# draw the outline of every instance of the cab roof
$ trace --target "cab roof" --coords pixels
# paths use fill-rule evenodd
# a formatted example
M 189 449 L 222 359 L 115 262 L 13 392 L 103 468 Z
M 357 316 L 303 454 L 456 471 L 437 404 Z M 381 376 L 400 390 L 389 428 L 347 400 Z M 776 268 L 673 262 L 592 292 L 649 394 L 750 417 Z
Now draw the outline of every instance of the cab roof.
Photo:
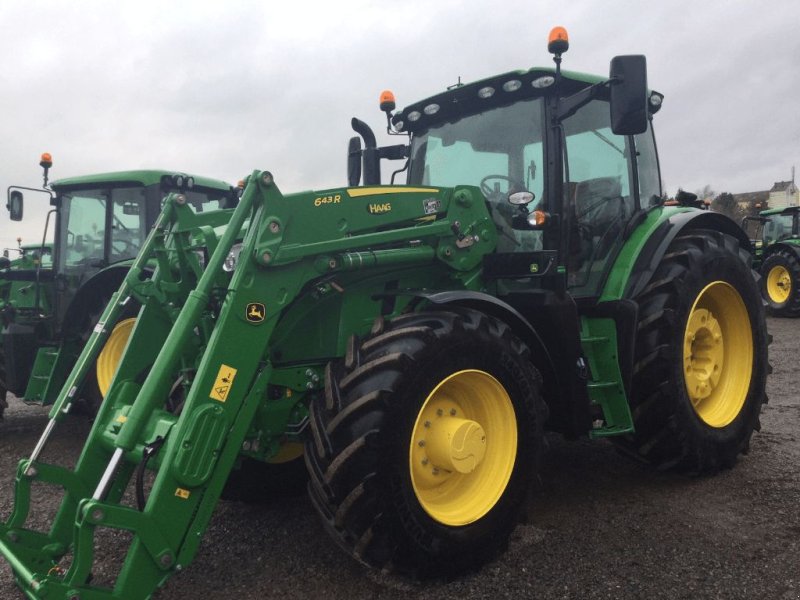
M 430 125 L 448 120 L 448 115 L 459 116 L 476 113 L 487 109 L 511 104 L 519 100 L 549 94 L 555 81 L 555 69 L 550 67 L 534 67 L 528 70 L 516 70 L 465 84 L 458 84 L 441 93 L 409 105 L 393 117 L 393 123 L 403 131 L 414 131 L 427 129 Z M 568 96 L 593 85 L 607 80 L 607 78 L 584 73 L 561 70 L 560 96 Z M 426 107 L 437 106 L 435 112 L 426 112 Z M 484 90 L 492 90 L 489 96 Z
M 137 185 L 146 186 L 159 183 L 164 176 L 180 175 L 184 177 L 192 177 L 196 186 L 204 187 L 226 191 L 231 188 L 230 184 L 220 180 L 188 174 L 180 171 L 160 170 L 134 170 L 130 171 L 123 171 L 93 174 L 56 180 L 50 186 L 56 190 L 68 188 L 93 187 L 105 184 L 120 184 L 127 183 Z

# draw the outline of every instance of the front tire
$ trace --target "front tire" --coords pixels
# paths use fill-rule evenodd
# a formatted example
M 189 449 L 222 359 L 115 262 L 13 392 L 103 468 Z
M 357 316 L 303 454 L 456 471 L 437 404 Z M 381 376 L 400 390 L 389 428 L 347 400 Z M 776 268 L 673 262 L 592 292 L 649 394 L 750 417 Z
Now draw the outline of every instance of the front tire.
M 472 310 L 404 315 L 384 325 L 379 318 L 371 336 L 361 343 L 353 339 L 346 358 L 327 367 L 326 396 L 311 403 L 311 437 L 304 452 L 310 475 L 309 491 L 313 502 L 336 542 L 361 562 L 373 567 L 394 570 L 422 577 L 445 576 L 476 569 L 503 550 L 519 516 L 530 481 L 535 477 L 543 440 L 542 424 L 547 412 L 540 395 L 540 376 L 528 359 L 528 350 L 504 323 Z
M 800 262 L 793 252 L 786 250 L 777 250 L 766 259 L 761 267 L 762 279 L 762 292 L 770 314 L 779 317 L 793 317 L 800 316 Z
M 749 268 L 749 255 L 733 237 L 714 231 L 696 230 L 679 235 L 672 243 L 648 286 L 638 297 L 639 313 L 631 404 L 636 433 L 618 441 L 629 451 L 656 466 L 698 473 L 712 473 L 732 466 L 740 453 L 747 452 L 752 431 L 760 429 L 759 418 L 762 403 L 766 402 L 765 387 L 768 368 L 766 323 L 758 288 Z

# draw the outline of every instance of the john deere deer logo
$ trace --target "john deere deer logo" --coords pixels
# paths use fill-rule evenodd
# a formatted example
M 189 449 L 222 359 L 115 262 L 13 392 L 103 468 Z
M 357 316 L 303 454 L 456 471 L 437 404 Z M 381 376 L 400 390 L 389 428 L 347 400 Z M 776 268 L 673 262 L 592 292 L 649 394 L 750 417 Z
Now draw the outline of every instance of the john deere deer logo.
M 249 303 L 246 308 L 246 318 L 248 322 L 255 323 L 259 323 L 264 321 L 266 312 L 264 304 L 258 303 Z

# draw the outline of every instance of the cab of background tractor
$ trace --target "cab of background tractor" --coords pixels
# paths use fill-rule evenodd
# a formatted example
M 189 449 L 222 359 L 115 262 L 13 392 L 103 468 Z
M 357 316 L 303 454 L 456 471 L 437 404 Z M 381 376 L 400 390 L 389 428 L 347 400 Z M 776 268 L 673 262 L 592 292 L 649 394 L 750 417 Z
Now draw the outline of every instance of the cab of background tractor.
M 763 232 L 763 242 L 765 246 L 773 243 L 800 236 L 800 207 L 789 207 L 784 209 L 763 211 L 760 216 L 765 218 Z

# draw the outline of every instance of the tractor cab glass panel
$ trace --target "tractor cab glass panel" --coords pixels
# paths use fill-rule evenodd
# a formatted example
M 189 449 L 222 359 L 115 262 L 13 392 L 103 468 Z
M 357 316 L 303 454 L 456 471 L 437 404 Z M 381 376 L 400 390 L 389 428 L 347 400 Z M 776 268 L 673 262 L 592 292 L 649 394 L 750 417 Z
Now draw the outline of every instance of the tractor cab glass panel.
M 567 165 L 565 172 L 565 199 L 571 218 L 569 253 L 567 262 L 568 282 L 572 294 L 578 296 L 592 296 L 598 292 L 612 258 L 621 244 L 624 227 L 636 209 L 633 191 L 630 138 L 613 134 L 611 130 L 608 104 L 603 101 L 594 101 L 563 122 L 566 139 Z M 654 194 L 658 184 L 650 180 L 648 193 Z M 646 144 L 646 137 L 642 141 L 643 151 Z
M 101 262 L 104 256 L 104 242 L 106 218 L 106 193 L 102 190 L 82 190 L 62 195 L 61 203 L 62 211 L 61 231 L 60 242 L 62 247 L 61 258 L 65 267 L 94 266 Z
M 146 212 L 145 205 L 146 196 L 144 188 L 137 187 L 135 188 L 119 188 L 111 191 L 112 205 L 112 218 L 109 262 L 113 263 L 121 260 L 133 258 L 137 255 L 142 244 L 146 229 L 145 216 Z
M 104 265 L 136 257 L 141 246 L 146 232 L 145 215 L 146 189 L 139 186 L 132 187 L 104 188 L 71 191 L 61 195 L 62 220 L 60 234 L 60 264 L 67 268 L 79 267 L 96 269 Z
M 634 136 L 635 150 L 639 188 L 640 205 L 643 209 L 660 204 L 662 200 L 662 192 L 659 167 L 653 130 L 649 128 L 645 133 Z
M 793 214 L 777 214 L 769 216 L 769 220 L 764 224 L 764 240 L 765 244 L 776 242 L 793 236 L 793 222 L 794 218 Z
M 499 230 L 498 252 L 532 251 L 541 248 L 541 231 L 513 230 L 512 221 L 515 215 L 527 216 L 543 199 L 543 174 L 542 99 L 532 99 L 481 113 L 465 116 L 454 122 L 441 124 L 413 137 L 411 144 L 411 166 L 407 182 L 412 185 L 438 186 L 473 185 L 480 188 L 486 199 L 491 215 Z M 526 206 L 514 206 L 508 200 L 510 193 L 528 191 L 533 193 L 535 200 Z

